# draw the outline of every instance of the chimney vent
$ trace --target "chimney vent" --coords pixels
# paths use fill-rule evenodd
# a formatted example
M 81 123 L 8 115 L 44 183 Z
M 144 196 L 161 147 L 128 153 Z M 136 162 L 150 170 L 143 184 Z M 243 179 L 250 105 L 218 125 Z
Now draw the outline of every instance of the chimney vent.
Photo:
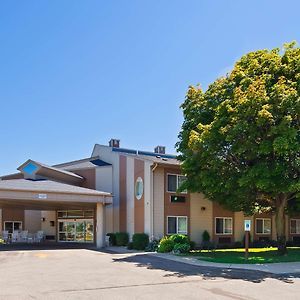
M 118 148 L 120 147 L 120 140 L 116 139 L 111 139 L 109 142 L 109 147 Z
M 166 147 L 164 146 L 157 146 L 156 148 L 155 146 L 154 153 L 162 154 L 165 154 L 165 151 Z

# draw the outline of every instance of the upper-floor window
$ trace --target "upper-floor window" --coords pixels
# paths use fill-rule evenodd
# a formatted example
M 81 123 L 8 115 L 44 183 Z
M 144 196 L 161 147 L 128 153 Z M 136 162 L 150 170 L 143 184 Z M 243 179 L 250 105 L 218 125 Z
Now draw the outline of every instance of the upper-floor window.
M 269 218 L 257 218 L 256 221 L 256 234 L 271 234 L 271 219 Z
M 179 188 L 186 179 L 186 176 L 182 175 L 174 174 L 168 174 L 167 177 L 167 190 L 168 192 L 172 192 L 176 193 L 178 188 Z M 187 191 L 186 190 L 181 193 L 187 193 Z
M 228 234 L 232 234 L 233 228 L 233 222 L 232 218 L 228 217 L 217 217 L 216 219 L 215 226 L 215 230 L 216 234 L 224 234 L 224 235 Z
M 186 198 L 185 196 L 171 195 L 170 199 L 171 203 L 184 203 L 186 202 Z
M 290 233 L 293 234 L 300 234 L 300 219 L 291 219 L 290 222 Z

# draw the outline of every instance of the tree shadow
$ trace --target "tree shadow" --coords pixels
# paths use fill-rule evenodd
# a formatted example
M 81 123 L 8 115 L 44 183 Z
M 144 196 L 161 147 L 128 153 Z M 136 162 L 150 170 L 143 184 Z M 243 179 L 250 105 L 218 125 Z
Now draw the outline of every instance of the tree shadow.
M 292 284 L 296 278 L 300 278 L 300 273 L 275 274 L 268 272 L 253 270 L 249 270 L 233 268 L 208 267 L 204 266 L 196 266 L 184 263 L 153 256 L 146 254 L 138 254 L 119 258 L 113 258 L 113 262 L 118 263 L 133 263 L 138 267 L 142 267 L 151 270 L 162 270 L 168 272 L 164 277 L 177 277 L 182 278 L 190 276 L 201 276 L 205 280 L 214 280 L 218 278 L 248 281 L 254 283 L 260 283 L 269 278 L 276 279 L 286 283 Z

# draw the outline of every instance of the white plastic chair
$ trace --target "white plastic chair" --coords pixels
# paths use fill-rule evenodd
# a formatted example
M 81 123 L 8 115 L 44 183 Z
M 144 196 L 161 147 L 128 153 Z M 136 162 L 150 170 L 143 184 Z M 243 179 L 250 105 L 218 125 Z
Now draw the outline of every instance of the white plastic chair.
M 19 232 L 13 232 L 11 236 L 11 242 L 14 243 L 19 241 Z
M 44 236 L 44 232 L 42 231 L 38 231 L 35 236 L 35 242 L 38 242 L 39 243 L 43 240 Z
M 7 231 L 2 231 L 2 238 L 6 244 L 9 240 L 9 232 Z
M 21 231 L 20 235 L 19 236 L 21 242 L 27 242 L 28 236 L 28 231 L 27 230 L 25 231 Z

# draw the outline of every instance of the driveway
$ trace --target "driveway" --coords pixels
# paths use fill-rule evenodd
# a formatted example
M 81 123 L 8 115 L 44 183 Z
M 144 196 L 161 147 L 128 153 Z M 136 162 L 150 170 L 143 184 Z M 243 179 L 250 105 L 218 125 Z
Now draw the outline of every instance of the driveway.
M 298 299 L 300 294 L 300 283 L 299 274 L 274 275 L 265 272 L 192 266 L 184 263 L 172 261 L 142 253 L 120 254 L 107 253 L 84 249 L 71 249 L 67 250 L 37 250 L 0 252 L 0 300 L 15 299 L 123 299 L 235 299 L 240 300 L 251 299 Z

